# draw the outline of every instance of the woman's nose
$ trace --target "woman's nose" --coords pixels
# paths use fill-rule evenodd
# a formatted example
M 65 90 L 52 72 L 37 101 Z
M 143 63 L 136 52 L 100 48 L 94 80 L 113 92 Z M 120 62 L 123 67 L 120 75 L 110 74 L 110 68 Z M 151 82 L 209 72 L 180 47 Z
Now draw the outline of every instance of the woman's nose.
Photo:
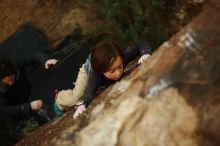
M 121 70 L 117 69 L 115 75 L 118 76 L 120 75 L 120 71 Z

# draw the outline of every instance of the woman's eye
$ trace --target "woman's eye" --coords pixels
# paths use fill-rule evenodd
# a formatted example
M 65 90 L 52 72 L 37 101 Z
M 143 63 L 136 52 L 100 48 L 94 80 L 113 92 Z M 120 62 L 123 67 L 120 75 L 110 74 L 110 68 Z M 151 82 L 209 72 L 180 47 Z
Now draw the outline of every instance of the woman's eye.
M 118 67 L 119 69 L 123 68 L 123 65 L 119 65 Z
M 114 73 L 115 70 L 110 70 L 110 73 Z

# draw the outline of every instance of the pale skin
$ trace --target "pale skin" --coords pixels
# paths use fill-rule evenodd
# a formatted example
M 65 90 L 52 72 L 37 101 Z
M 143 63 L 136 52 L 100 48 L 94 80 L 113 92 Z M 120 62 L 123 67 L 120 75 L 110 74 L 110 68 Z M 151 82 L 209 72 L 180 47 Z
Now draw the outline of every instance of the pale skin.
M 124 71 L 123 61 L 121 57 L 119 56 L 118 55 L 115 61 L 112 65 L 109 70 L 102 74 L 105 76 L 105 77 L 111 80 L 112 80 L 116 81 L 120 79 Z M 75 119 L 86 110 L 85 105 L 82 104 L 77 107 L 77 109 L 74 114 L 73 117 Z M 138 61 L 138 64 L 142 64 L 143 63 L 148 59 L 149 59 L 150 55 L 151 54 L 146 54 L 142 56 L 141 57 Z
M 102 74 L 105 76 L 105 77 L 111 80 L 115 80 L 116 81 L 120 79 L 123 73 L 124 69 L 122 58 L 119 56 L 118 55 L 115 61 L 108 71 Z
M 44 69 L 49 69 L 50 68 L 58 62 L 58 60 L 56 59 L 48 59 L 45 63 L 44 67 L 46 68 Z
M 9 75 L 11 76 L 7 76 L 0 80 L 3 82 L 3 83 L 9 86 L 10 86 L 14 85 L 15 81 L 15 75 Z M 41 100 L 35 100 L 31 102 L 30 101 L 31 108 L 32 110 L 36 110 L 40 109 L 43 105 L 43 101 Z

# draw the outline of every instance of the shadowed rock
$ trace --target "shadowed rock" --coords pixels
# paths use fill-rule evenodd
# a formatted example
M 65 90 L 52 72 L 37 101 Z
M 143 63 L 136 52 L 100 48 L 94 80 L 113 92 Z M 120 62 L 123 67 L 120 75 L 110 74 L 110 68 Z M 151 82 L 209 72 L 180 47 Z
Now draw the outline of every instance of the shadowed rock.
M 199 16 L 195 18 L 185 27 L 178 33 L 168 41 L 161 45 L 148 61 L 135 69 L 136 62 L 133 62 L 128 70 L 133 70 L 131 73 L 118 82 L 108 88 L 98 95 L 89 107 L 87 111 L 75 121 L 71 118 L 74 110 L 68 112 L 63 116 L 55 119 L 28 136 L 17 144 L 22 146 L 29 145 L 57 145 L 67 146 L 71 145 L 80 146 L 174 146 L 216 146 L 220 145 L 220 89 L 220 66 L 220 35 L 219 31 L 220 17 L 220 1 L 216 0 L 209 0 Z M 43 136 L 44 140 L 38 139 L 38 135 Z

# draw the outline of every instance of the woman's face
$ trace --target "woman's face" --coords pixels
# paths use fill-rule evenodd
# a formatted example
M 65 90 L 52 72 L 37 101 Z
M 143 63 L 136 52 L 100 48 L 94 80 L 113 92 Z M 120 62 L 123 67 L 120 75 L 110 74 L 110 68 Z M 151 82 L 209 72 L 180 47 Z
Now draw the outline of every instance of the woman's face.
M 115 80 L 115 81 L 120 79 L 122 75 L 124 70 L 123 61 L 121 57 L 119 56 L 118 56 L 114 63 L 107 72 L 103 73 L 105 77 L 111 80 Z

